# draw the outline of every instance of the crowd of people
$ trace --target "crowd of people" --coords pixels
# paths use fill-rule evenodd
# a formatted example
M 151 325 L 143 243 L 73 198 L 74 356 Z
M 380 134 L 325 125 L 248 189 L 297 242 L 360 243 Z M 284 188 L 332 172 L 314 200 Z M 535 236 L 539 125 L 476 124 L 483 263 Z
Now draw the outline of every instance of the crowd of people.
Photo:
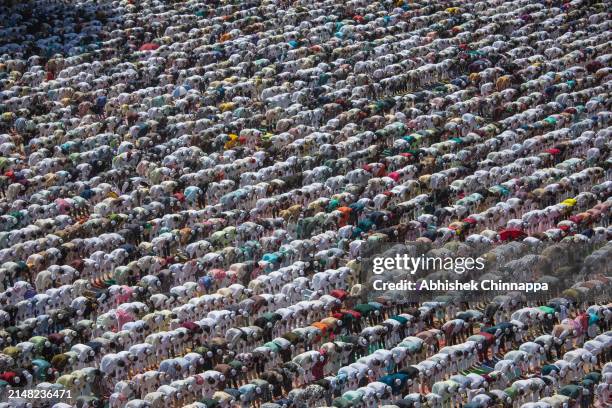
M 606 0 L 380 0 L 208 0 L 78 0 L 8 0 L 0 11 L 0 407 L 233 408 L 383 407 L 388 408 L 539 408 L 608 407 L 612 402 L 612 305 L 609 261 L 612 255 L 611 76 L 610 2 Z M 486 269 L 460 278 L 548 283 L 546 293 L 413 293 L 372 290 L 365 261 L 377 248 L 419 256 L 482 257 Z M 71 391 L 52 398 L 37 399 L 15 390 Z M 426 275 L 433 279 L 450 274 L 439 270 Z

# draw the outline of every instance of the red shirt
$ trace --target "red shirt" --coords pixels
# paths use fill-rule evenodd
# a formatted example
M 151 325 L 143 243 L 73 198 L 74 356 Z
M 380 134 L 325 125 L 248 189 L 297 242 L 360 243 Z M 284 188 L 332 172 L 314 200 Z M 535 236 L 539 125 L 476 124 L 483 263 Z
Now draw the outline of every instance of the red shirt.
M 345 290 L 339 289 L 335 289 L 330 292 L 330 295 L 334 297 L 343 301 L 348 295 L 348 294 Z
M 324 376 L 324 368 L 328 360 L 328 358 L 325 351 L 321 350 L 320 352 L 323 357 L 323 361 L 317 361 L 313 366 L 311 370 L 315 380 L 319 380 L 323 378 Z

